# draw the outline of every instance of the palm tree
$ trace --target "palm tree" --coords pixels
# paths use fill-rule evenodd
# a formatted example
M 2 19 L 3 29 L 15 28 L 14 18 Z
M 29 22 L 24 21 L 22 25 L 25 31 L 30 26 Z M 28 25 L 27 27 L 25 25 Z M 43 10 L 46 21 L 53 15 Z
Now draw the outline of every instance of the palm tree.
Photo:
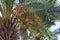
M 47 40 L 53 40 L 53 33 L 48 30 L 49 27 L 53 24 L 54 24 L 54 20 L 58 18 L 60 18 L 56 16 L 60 14 L 56 14 L 55 16 L 55 13 L 50 13 L 48 12 L 49 8 L 53 6 L 56 1 L 57 0 L 19 0 L 19 4 L 13 9 L 12 9 L 15 3 L 15 0 L 0 0 L 1 4 L 0 2 L 0 12 L 1 10 L 2 17 L 0 17 L 0 40 L 18 40 L 18 39 L 21 35 L 22 40 L 26 40 L 31 36 L 35 37 L 34 38 L 34 40 L 41 40 L 39 39 L 43 36 L 47 38 Z M 30 32 L 28 36 L 27 30 L 28 31 Z

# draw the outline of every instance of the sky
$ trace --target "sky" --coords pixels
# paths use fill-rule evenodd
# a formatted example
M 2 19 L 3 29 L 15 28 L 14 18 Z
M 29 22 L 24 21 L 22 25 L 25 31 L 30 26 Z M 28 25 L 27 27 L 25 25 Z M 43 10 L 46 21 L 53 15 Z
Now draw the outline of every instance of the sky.
M 59 40 L 60 40 L 60 34 L 57 35 L 58 39 Z
M 60 0 L 57 0 L 55 6 L 56 7 L 60 5 Z
M 50 31 L 53 32 L 57 29 L 60 28 L 60 22 L 59 21 L 55 21 L 55 25 L 53 25 L 50 27 Z M 60 40 L 60 34 L 57 34 L 57 38 L 59 39 L 56 40 Z
M 55 25 L 53 25 L 50 27 L 50 31 L 53 32 L 57 29 L 60 28 L 60 22 L 59 21 L 55 21 Z M 57 38 L 59 39 L 56 40 L 60 40 L 60 34 L 57 34 Z
M 54 32 L 56 29 L 60 28 L 60 22 L 59 21 L 55 21 L 55 25 L 53 25 L 50 27 L 50 31 Z

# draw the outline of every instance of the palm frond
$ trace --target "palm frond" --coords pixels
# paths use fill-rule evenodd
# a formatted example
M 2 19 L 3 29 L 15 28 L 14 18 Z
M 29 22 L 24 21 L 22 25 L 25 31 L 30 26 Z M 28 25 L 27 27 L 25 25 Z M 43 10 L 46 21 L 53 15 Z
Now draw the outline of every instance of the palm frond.
M 0 40 L 17 40 L 18 39 L 16 27 L 16 24 L 11 22 L 12 21 L 7 20 L 8 22 L 8 24 L 4 18 L 4 20 L 0 18 L 0 22 L 1 20 L 0 25 Z

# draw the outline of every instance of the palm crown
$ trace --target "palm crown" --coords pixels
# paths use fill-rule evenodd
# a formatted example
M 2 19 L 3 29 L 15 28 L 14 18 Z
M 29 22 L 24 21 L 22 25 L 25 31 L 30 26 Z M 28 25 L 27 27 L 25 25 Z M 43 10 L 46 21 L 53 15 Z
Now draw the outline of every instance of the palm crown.
M 53 33 L 48 30 L 49 27 L 53 24 L 54 24 L 54 20 L 57 19 L 58 19 L 60 18 L 56 15 L 59 15 L 59 13 L 55 15 L 55 13 L 50 13 L 46 10 L 50 10 L 48 9 L 53 6 L 56 1 L 57 0 L 19 0 L 19 4 L 13 9 L 12 9 L 15 4 L 15 0 L 0 0 L 1 1 L 0 8 L 0 12 L 1 10 L 2 17 L 0 17 L 0 40 L 18 40 L 18 39 L 21 35 L 22 40 L 27 40 L 29 36 L 30 38 L 31 34 L 34 38 L 34 40 L 41 40 L 39 39 L 43 36 L 47 38 L 47 40 L 53 40 Z M 30 32 L 28 36 L 27 30 L 28 31 Z

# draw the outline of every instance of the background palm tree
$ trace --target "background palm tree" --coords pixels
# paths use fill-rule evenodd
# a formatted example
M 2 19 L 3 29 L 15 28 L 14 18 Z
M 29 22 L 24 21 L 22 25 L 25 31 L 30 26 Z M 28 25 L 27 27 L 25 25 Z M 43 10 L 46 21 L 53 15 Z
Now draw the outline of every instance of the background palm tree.
M 54 38 L 53 37 L 53 33 L 48 30 L 49 27 L 54 24 L 54 20 L 59 19 L 59 15 L 60 17 L 59 13 L 56 13 L 52 12 L 54 13 L 47 11 L 51 9 L 49 8 L 52 7 L 56 1 L 57 0 L 19 0 L 19 5 L 18 3 L 14 9 L 13 8 L 14 4 L 15 6 L 15 0 L 0 0 L 1 4 L 0 2 L 0 9 L 2 16 L 1 18 L 0 16 L 0 40 L 19 40 L 17 39 L 21 36 L 22 39 L 20 40 L 26 40 L 32 36 L 34 37 L 34 40 L 44 40 L 40 38 L 42 37 L 46 37 L 47 39 L 48 40 L 53 40 Z M 29 30 L 30 33 L 29 34 L 27 33 Z

